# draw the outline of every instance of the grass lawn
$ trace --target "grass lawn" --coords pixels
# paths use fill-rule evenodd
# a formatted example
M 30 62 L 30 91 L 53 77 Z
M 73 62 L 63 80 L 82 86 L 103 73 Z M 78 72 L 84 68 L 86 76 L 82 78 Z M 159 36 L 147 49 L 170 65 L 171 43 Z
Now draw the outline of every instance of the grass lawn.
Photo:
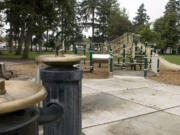
M 0 58 L 3 59 L 20 59 L 23 57 L 20 55 L 15 55 L 14 51 L 13 53 L 9 53 L 8 51 L 2 51 L 2 55 L 0 55 Z M 30 52 L 29 55 L 29 59 L 36 59 L 34 58 L 40 55 L 54 54 L 52 53 L 54 52 L 43 52 L 40 54 L 36 52 Z
M 2 54 L 0 55 L 0 59 L 20 59 L 23 57 L 20 55 L 15 55 L 14 51 L 13 53 L 9 53 L 8 51 L 2 51 Z M 29 52 L 29 59 L 35 59 L 37 56 L 42 55 L 46 55 L 55 54 L 55 52 L 44 52 L 40 53 L 34 52 Z M 87 59 L 89 59 L 89 53 L 86 53 Z M 68 52 L 65 54 L 73 54 L 73 52 Z M 79 54 L 79 55 L 83 55 L 83 52 Z
M 2 55 L 0 55 L 0 59 L 20 59 L 23 57 L 20 55 L 15 55 L 14 51 L 13 53 L 9 53 L 8 51 L 2 51 Z M 32 60 L 36 58 L 37 56 L 42 55 L 46 55 L 55 54 L 55 52 L 44 52 L 40 53 L 34 52 L 29 52 L 29 59 L 33 59 Z M 91 59 L 90 58 L 90 54 L 88 53 L 86 53 L 87 60 Z M 73 54 L 73 52 L 68 52 L 65 54 Z M 116 62 L 119 60 L 116 58 L 114 58 L 114 61 Z M 79 52 L 79 55 L 83 55 L 83 52 Z M 129 62 L 129 60 L 127 57 L 126 62 Z M 120 59 L 120 62 L 122 62 L 122 59 Z
M 180 65 L 180 55 L 161 55 L 163 58 L 170 62 L 175 64 Z

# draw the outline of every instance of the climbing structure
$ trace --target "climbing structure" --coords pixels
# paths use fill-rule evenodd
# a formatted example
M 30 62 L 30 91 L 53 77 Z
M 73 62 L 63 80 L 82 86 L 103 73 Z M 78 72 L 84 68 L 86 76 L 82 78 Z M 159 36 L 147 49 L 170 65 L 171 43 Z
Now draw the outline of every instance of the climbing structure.
M 117 66 L 121 66 L 125 68 L 127 66 L 135 67 L 134 68 L 136 71 L 136 66 L 139 65 L 141 70 L 143 66 L 148 68 L 144 70 L 147 70 L 151 67 L 152 59 L 153 56 L 157 56 L 155 47 L 152 43 L 148 43 L 146 42 L 145 44 L 141 42 L 141 35 L 136 34 L 132 33 L 126 33 L 112 41 L 110 44 L 111 47 L 113 52 L 113 56 L 118 59 L 118 63 L 114 64 Z M 146 57 L 147 59 L 147 66 L 143 65 L 146 64 Z M 122 59 L 122 62 L 119 61 Z
M 113 70 L 113 65 L 116 66 L 123 68 L 121 69 L 126 69 L 126 67 L 132 67 L 130 68 L 135 70 L 138 65 L 141 70 L 144 69 L 144 73 L 146 77 L 147 71 L 150 70 L 155 72 L 159 72 L 159 59 L 157 54 L 156 53 L 155 45 L 152 43 L 147 43 L 149 42 L 142 43 L 141 40 L 141 35 L 132 33 L 126 33 L 121 36 L 108 43 L 92 43 L 88 46 L 87 44 L 85 49 L 85 47 L 81 47 L 79 46 L 78 48 L 84 48 L 84 50 L 85 50 L 89 50 L 90 57 L 89 62 L 90 60 L 90 70 L 92 73 L 93 69 L 93 62 L 96 62 L 96 59 L 101 59 L 100 64 L 101 66 L 101 63 L 105 58 L 108 53 L 109 55 L 107 60 L 111 60 L 109 67 L 111 73 Z M 87 53 L 84 51 L 84 55 Z M 111 61 L 113 60 L 116 62 Z M 97 58 L 94 57 L 97 56 Z

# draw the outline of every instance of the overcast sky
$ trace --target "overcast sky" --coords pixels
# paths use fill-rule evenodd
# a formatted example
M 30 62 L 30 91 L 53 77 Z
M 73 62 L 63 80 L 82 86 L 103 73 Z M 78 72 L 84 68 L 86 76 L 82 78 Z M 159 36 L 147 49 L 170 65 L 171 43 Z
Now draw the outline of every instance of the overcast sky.
M 147 13 L 150 17 L 150 22 L 154 22 L 156 19 L 161 17 L 162 15 L 163 17 L 163 12 L 165 11 L 165 7 L 167 3 L 170 0 L 118 0 L 119 3 L 121 8 L 123 8 L 123 7 L 127 9 L 127 12 L 131 21 L 133 20 L 133 19 L 136 15 L 137 10 L 142 3 L 146 4 L 145 5 L 145 9 L 147 10 Z M 91 29 L 87 31 L 83 31 L 83 34 L 87 36 L 91 36 L 92 35 L 92 31 Z
M 151 19 L 150 21 L 152 22 L 156 20 L 158 18 L 162 16 L 164 11 L 165 11 L 165 7 L 167 3 L 170 0 L 118 0 L 119 4 L 120 2 L 120 7 L 124 7 L 126 8 L 130 18 L 131 21 L 136 15 L 137 10 L 142 3 L 146 4 L 145 5 L 146 10 L 147 8 L 147 13 L 150 17 Z

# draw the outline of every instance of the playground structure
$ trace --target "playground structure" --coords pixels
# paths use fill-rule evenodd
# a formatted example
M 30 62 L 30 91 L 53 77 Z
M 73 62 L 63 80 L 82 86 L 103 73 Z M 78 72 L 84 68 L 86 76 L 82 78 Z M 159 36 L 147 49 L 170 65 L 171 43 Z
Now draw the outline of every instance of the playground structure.
M 131 33 L 125 33 L 125 34 L 114 40 L 110 43 L 113 51 L 113 56 L 118 59 L 118 63 L 114 65 L 116 66 L 120 66 L 124 69 L 129 66 L 130 66 L 132 70 L 134 68 L 135 71 L 137 66 L 139 66 L 141 70 L 143 66 L 145 71 L 145 72 L 149 70 L 153 67 L 154 71 L 155 69 L 153 64 L 152 66 L 152 59 L 155 63 L 155 57 L 157 60 L 157 65 L 156 69 L 159 70 L 159 60 L 157 52 L 156 54 L 156 49 L 155 45 L 152 44 L 154 43 L 149 43 L 147 42 L 143 44 L 141 41 L 141 36 L 137 34 Z M 120 59 L 122 59 L 122 61 L 120 64 Z M 158 72 L 160 71 L 156 71 L 156 73 Z
M 131 70 L 137 70 L 138 65 L 140 70 L 144 69 L 144 76 L 147 77 L 147 72 L 150 71 L 157 73 L 160 71 L 159 68 L 160 64 L 159 63 L 159 58 L 157 53 L 156 52 L 156 48 L 154 44 L 146 42 L 144 43 L 141 42 L 141 35 L 136 34 L 132 33 L 126 33 L 121 36 L 108 43 L 90 43 L 90 45 L 84 44 L 78 45 L 74 45 L 73 50 L 74 50 L 74 54 L 79 54 L 79 52 L 83 51 L 83 55 L 85 55 L 89 50 L 89 68 L 91 73 L 94 70 L 93 65 L 95 63 L 99 63 L 99 68 L 101 67 L 101 63 L 108 63 L 109 67 L 109 73 L 112 73 L 114 67 L 119 67 L 123 70 L 130 66 Z M 86 61 L 84 61 L 85 65 Z

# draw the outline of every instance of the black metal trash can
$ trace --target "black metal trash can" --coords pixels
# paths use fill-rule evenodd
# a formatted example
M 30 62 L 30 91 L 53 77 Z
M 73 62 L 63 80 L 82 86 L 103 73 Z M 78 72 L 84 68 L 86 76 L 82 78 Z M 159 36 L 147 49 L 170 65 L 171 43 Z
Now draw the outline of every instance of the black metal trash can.
M 7 114 L 1 115 L 0 116 L 0 135 L 38 135 L 38 124 L 39 112 L 34 108 L 30 108 L 23 110 Z
M 46 124 L 44 126 L 44 135 L 81 135 L 81 99 L 82 93 L 81 95 L 82 83 L 82 73 L 83 75 L 82 69 L 69 66 L 63 67 L 65 66 L 62 66 L 58 67 L 49 67 L 41 68 L 40 72 L 40 76 L 43 83 L 43 85 L 46 89 L 48 93 L 47 99 L 43 101 L 43 106 L 45 107 L 55 103 L 61 105 L 63 108 L 63 118 L 52 123 Z

